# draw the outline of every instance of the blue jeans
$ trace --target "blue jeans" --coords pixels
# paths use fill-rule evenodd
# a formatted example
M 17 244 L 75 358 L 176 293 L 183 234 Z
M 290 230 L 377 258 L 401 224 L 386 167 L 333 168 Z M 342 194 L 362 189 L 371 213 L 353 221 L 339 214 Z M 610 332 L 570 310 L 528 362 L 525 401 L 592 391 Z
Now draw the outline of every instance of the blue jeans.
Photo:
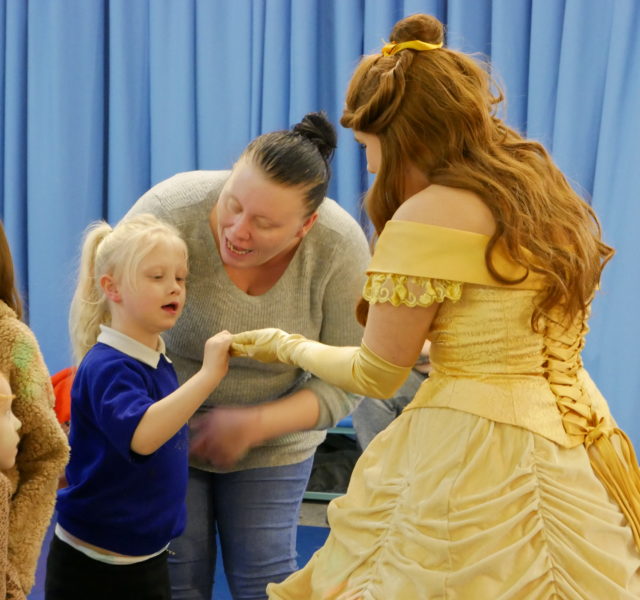
M 185 532 L 170 544 L 169 563 L 173 600 L 210 600 L 212 596 L 216 558 L 216 532 L 219 536 L 224 566 L 229 588 L 235 600 L 264 600 L 267 582 L 280 582 L 297 569 L 296 537 L 301 501 L 308 482 L 313 461 L 311 457 L 301 463 L 279 467 L 260 468 L 221 474 L 190 468 L 187 498 L 187 522 Z

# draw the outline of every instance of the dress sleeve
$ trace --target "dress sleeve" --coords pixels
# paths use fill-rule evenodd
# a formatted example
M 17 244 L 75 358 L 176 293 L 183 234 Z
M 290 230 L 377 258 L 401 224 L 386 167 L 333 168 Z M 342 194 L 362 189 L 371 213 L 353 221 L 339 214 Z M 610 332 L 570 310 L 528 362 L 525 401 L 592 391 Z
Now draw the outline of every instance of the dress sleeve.
M 387 273 L 369 272 L 362 296 L 371 304 L 390 302 L 395 307 L 402 305 L 412 307 L 427 307 L 435 302 L 441 303 L 446 300 L 457 301 L 462 297 L 462 282 L 424 277 L 409 276 L 395 273 Z

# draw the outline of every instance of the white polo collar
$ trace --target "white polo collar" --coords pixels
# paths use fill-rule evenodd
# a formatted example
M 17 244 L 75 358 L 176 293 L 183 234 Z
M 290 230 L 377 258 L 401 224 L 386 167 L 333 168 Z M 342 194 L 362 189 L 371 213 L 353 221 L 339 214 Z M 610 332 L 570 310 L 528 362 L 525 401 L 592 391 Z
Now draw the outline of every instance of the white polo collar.
M 138 341 L 110 327 L 101 324 L 100 327 L 101 332 L 96 341 L 106 344 L 123 353 L 144 363 L 153 368 L 157 368 L 162 354 L 167 361 L 171 362 L 166 353 L 166 348 L 163 338 L 159 337 L 158 349 L 154 350 Z

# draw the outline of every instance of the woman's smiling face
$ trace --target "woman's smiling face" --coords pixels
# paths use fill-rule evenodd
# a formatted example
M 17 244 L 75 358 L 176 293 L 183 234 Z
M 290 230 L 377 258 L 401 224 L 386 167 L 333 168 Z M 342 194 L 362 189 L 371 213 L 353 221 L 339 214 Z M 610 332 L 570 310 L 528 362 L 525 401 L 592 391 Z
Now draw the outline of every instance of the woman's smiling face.
M 235 166 L 221 193 L 212 213 L 212 228 L 218 244 L 221 257 L 225 265 L 237 268 L 247 268 L 261 266 L 290 252 L 308 232 L 318 214 L 306 215 L 304 188 L 285 186 L 269 180 L 260 169 L 247 160 L 240 160 Z

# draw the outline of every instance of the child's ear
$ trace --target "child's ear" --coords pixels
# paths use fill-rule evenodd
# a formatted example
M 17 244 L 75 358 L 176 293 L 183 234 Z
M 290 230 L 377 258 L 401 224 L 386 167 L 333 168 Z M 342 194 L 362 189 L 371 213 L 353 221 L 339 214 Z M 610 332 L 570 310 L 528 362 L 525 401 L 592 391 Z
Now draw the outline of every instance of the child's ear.
M 110 275 L 103 275 L 100 279 L 100 285 L 106 297 L 111 301 L 117 303 L 121 301 L 121 296 L 119 291 L 118 286 L 114 278 Z

